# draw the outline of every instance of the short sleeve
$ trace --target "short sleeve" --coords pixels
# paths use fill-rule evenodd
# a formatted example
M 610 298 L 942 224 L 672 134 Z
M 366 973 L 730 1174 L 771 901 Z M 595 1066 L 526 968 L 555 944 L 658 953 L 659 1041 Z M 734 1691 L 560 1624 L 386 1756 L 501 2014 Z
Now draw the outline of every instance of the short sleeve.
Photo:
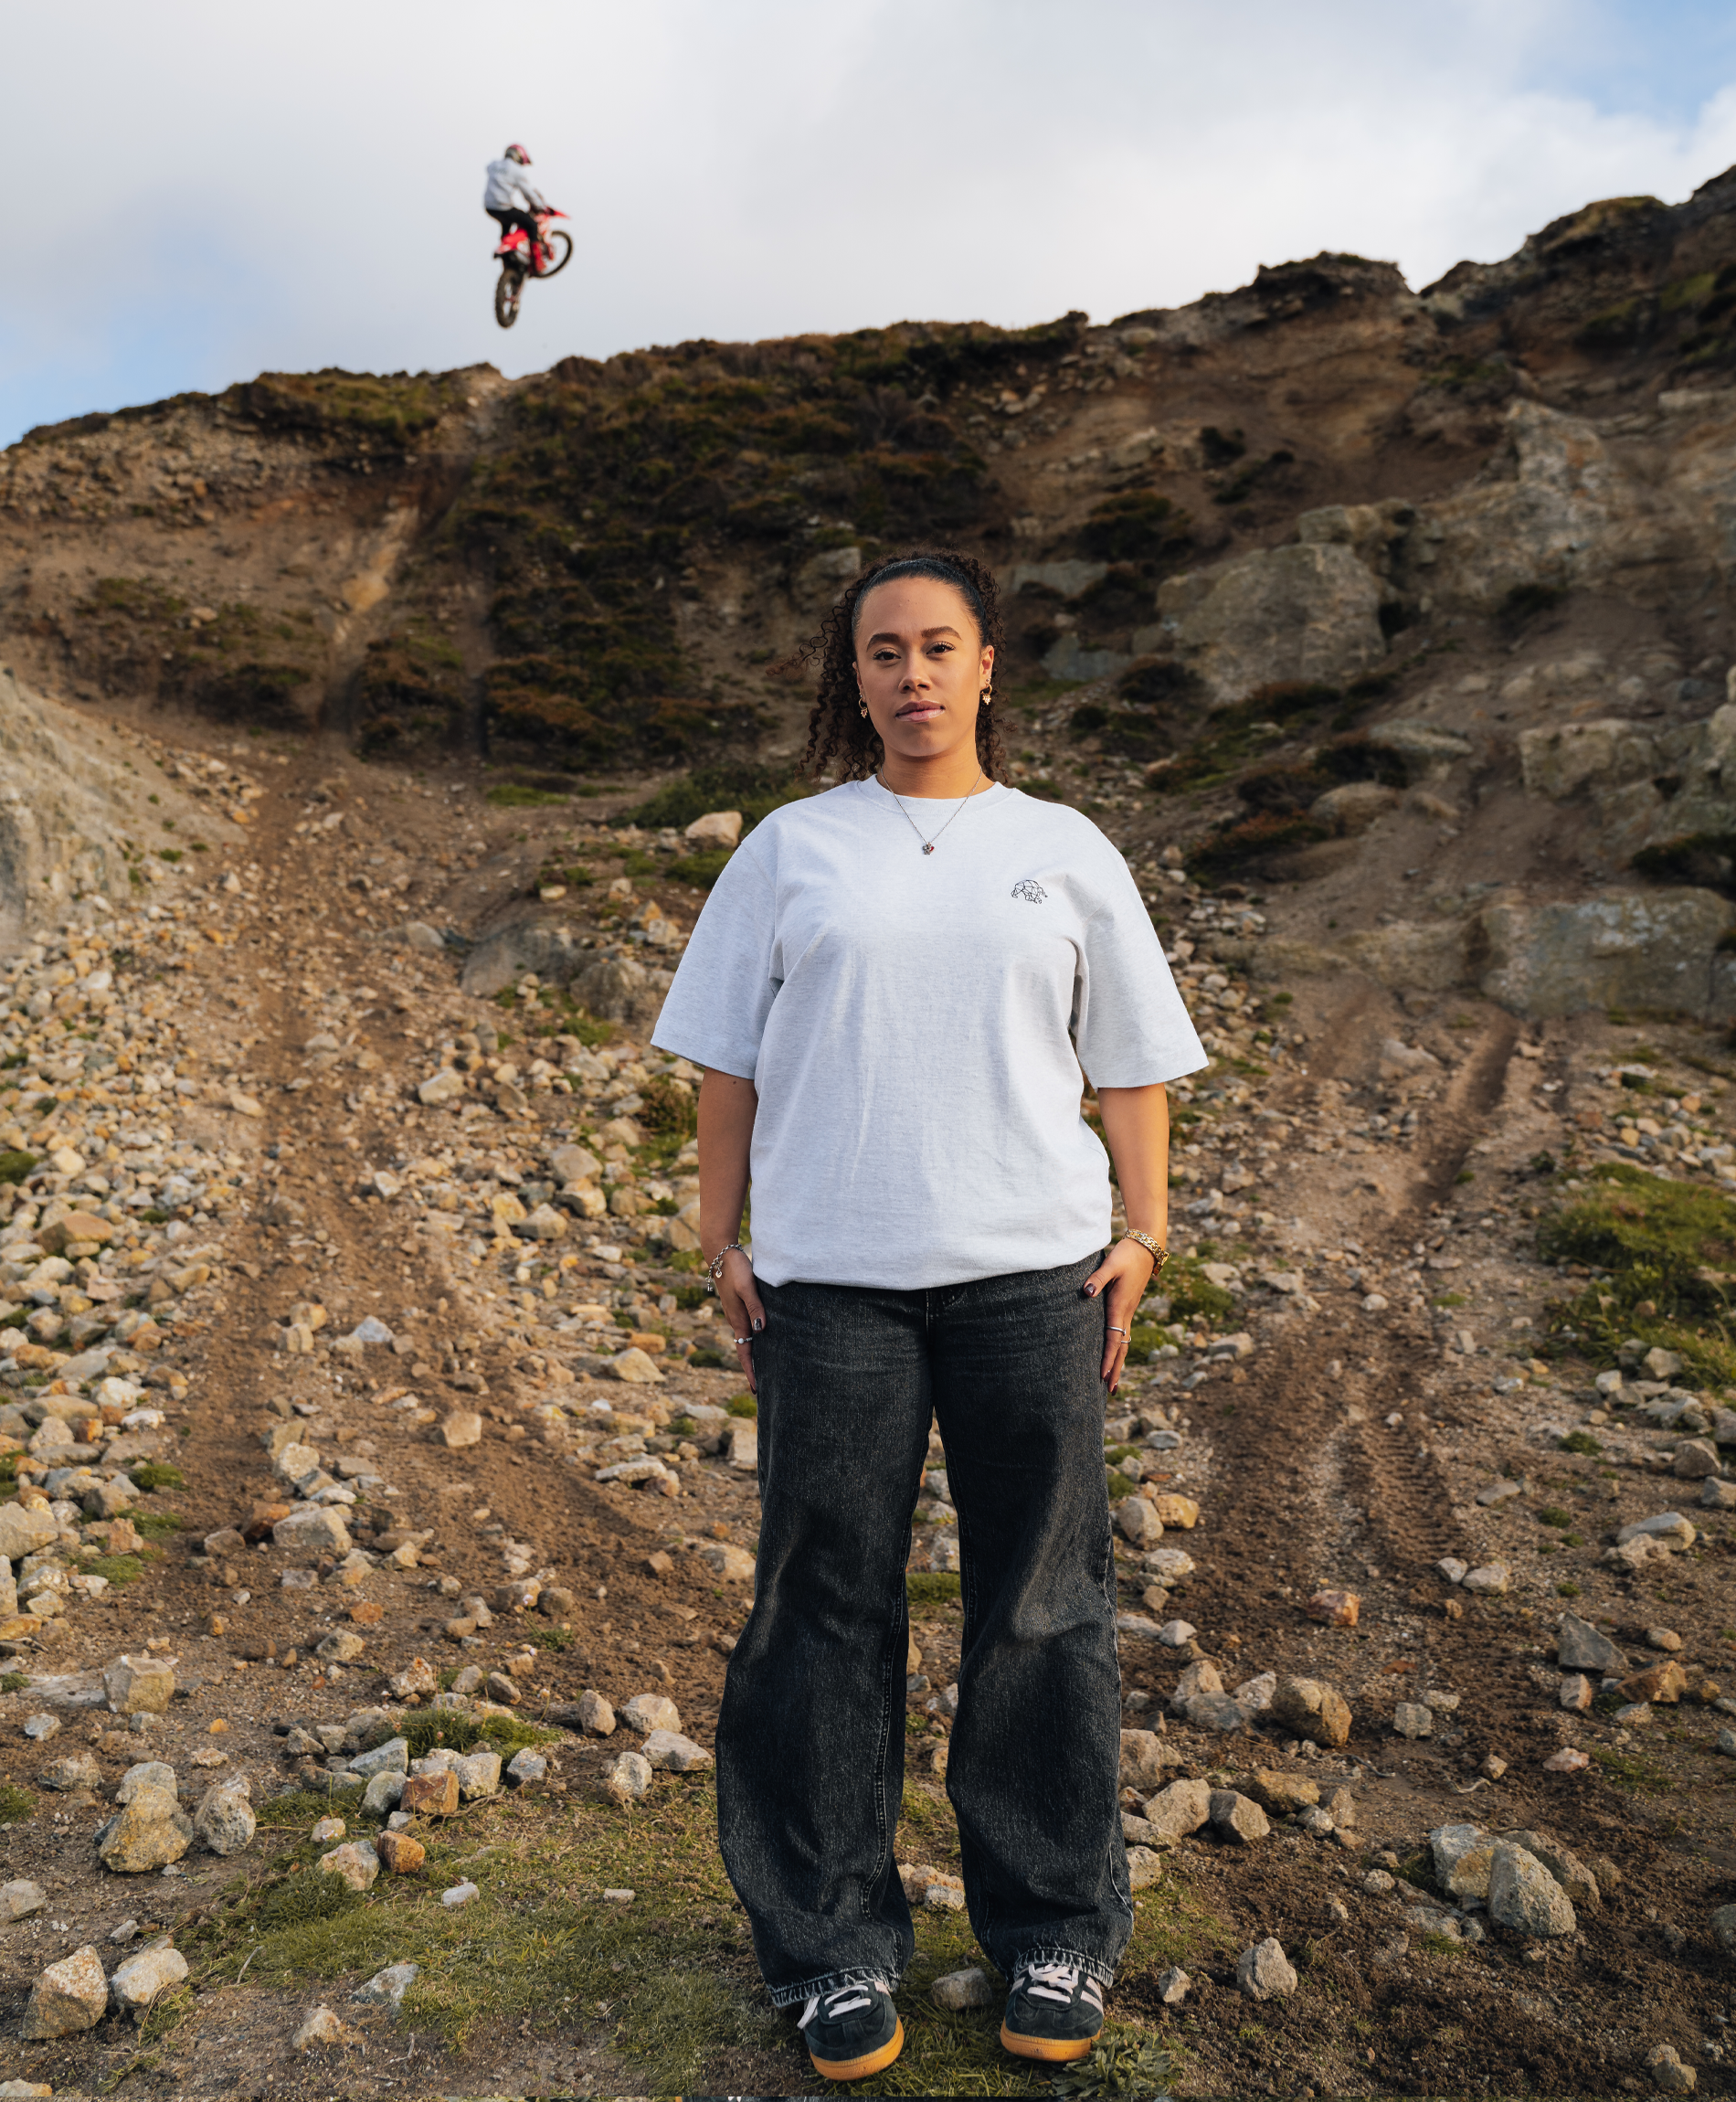
M 654 1046 L 697 1065 L 748 1079 L 755 1076 L 765 1025 L 778 988 L 771 974 L 776 935 L 775 882 L 758 854 L 743 846 L 728 860 L 697 921 L 652 1034 Z
M 1093 1087 L 1140 1087 L 1172 1080 L 1206 1066 L 1207 1056 L 1182 1000 L 1136 883 L 1121 856 L 1111 848 L 1104 854 L 1097 897 L 1086 923 L 1077 993 L 1075 1040 L 1080 1062 Z

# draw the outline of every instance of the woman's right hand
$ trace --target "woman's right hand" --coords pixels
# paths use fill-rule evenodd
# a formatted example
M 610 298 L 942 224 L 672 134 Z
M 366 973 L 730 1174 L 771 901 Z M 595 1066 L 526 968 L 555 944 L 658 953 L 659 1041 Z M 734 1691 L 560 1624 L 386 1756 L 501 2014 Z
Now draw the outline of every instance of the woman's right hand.
M 757 1384 L 751 1354 L 752 1338 L 764 1331 L 765 1316 L 748 1257 L 737 1248 L 726 1252 L 716 1281 L 720 1305 L 736 1349 L 737 1360 L 752 1391 L 757 1395 Z

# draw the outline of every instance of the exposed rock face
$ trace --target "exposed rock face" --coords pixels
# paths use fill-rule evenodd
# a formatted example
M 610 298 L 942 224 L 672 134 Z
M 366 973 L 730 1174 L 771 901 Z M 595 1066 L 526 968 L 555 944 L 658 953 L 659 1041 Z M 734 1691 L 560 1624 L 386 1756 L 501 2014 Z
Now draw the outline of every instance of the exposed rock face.
M 154 812 L 147 806 L 148 787 L 143 777 L 103 752 L 90 725 L 21 685 L 9 671 L 0 668 L 0 950 L 9 949 L 33 918 L 84 892 L 127 888 L 128 877 L 121 848 L 122 837 L 157 831 L 164 815 L 232 833 L 233 828 L 166 782 L 154 792 L 162 799 Z
M 1681 1011 L 1716 1020 L 1736 1014 L 1736 974 L 1730 958 L 1717 954 L 1715 945 L 1733 922 L 1731 903 L 1710 890 L 1688 889 L 1653 892 L 1614 892 L 1592 899 L 1537 906 L 1497 905 L 1480 916 L 1487 960 L 1477 979 L 1486 994 L 1519 1014 L 1534 1017 L 1566 1015 L 1592 1007 L 1636 1006 Z
M 1381 583 L 1348 546 L 1313 543 L 1255 552 L 1213 570 L 1187 573 L 1164 584 L 1157 594 L 1161 639 L 1198 677 L 1213 705 L 1233 704 L 1265 685 L 1291 681 L 1342 684 L 1381 662 L 1388 647 L 1380 624 Z

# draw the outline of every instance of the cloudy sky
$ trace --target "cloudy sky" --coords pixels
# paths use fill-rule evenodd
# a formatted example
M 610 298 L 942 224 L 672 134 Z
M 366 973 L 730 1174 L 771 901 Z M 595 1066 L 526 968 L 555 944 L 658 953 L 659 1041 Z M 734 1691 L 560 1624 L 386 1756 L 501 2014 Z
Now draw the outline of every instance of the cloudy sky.
M 499 13 L 447 0 L 305 0 L 271 9 L 216 0 L 84 0 L 77 7 L 0 0 L 0 64 L 8 90 L 0 141 L 0 444 L 37 423 L 282 368 L 439 369 L 488 359 L 511 374 L 650 343 L 838 330 L 908 317 L 1029 322 L 1081 307 L 1099 319 L 1243 283 L 1258 266 L 1334 248 L 1392 260 L 1420 286 L 1462 258 L 1508 254 L 1530 230 L 1594 197 L 1648 192 L 1675 202 L 1736 161 L 1736 10 L 1695 0 L 528 0 Z M 532 287 L 511 335 L 492 322 L 492 227 L 480 213 L 483 165 L 514 137 L 527 143 L 545 192 L 570 213 L 577 253 L 559 281 Z

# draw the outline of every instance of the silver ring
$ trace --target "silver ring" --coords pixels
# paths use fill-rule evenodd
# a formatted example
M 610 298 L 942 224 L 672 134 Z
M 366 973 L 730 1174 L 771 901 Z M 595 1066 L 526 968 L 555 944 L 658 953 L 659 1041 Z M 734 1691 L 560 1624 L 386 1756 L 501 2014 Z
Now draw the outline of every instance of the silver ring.
M 1106 1324 L 1110 1332 L 1114 1332 L 1127 1335 L 1129 1332 L 1114 1324 Z
M 747 1343 L 752 1340 L 750 1336 L 736 1336 L 732 1339 L 737 1345 Z

